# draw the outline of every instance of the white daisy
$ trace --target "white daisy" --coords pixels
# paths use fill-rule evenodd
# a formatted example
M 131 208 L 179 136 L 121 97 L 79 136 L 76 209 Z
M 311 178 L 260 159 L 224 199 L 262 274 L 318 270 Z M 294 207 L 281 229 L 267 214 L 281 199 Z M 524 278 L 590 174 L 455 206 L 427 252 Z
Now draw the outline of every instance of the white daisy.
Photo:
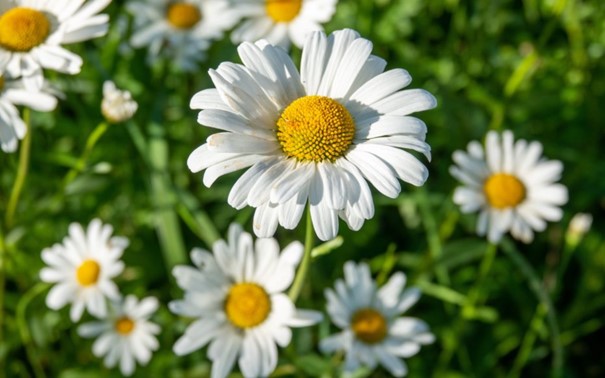
M 371 54 L 372 43 L 351 30 L 341 30 L 327 37 L 321 32 L 313 32 L 302 51 L 301 75 L 284 50 L 261 41 L 256 44 L 244 43 L 237 48 L 244 65 L 223 62 L 217 69 L 208 71 L 217 89 L 204 89 L 192 98 L 190 107 L 201 110 L 198 123 L 226 131 L 211 136 L 189 156 L 187 164 L 191 171 L 198 172 L 205 169 L 204 184 L 209 186 L 222 175 L 251 166 L 234 185 L 227 202 L 238 210 L 248 205 L 256 208 L 253 225 L 255 233 L 261 237 L 273 236 L 278 223 L 288 229 L 296 228 L 308 201 L 315 231 L 321 240 L 327 240 L 337 236 L 339 215 L 355 231 L 374 215 L 373 198 L 366 179 L 380 192 L 391 198 L 397 197 L 401 189 L 398 179 L 418 186 L 423 184 L 428 176 L 428 169 L 404 148 L 420 152 L 430 158 L 430 147 L 425 142 L 426 124 L 408 114 L 435 107 L 436 99 L 423 89 L 401 90 L 411 82 L 411 76 L 402 68 L 383 72 L 387 62 Z
M 328 22 L 333 16 L 338 0 L 244 0 L 232 0 L 233 6 L 241 8 L 242 16 L 247 19 L 231 33 L 231 37 L 234 44 L 246 41 L 254 42 L 260 39 L 265 39 L 273 44 L 288 48 L 291 41 L 298 47 L 302 47 L 307 37 L 311 32 L 323 30 L 321 24 Z
M 40 90 L 29 90 L 25 88 L 22 80 L 13 80 L 3 77 L 0 73 L 0 147 L 5 152 L 14 152 L 17 148 L 18 144 L 18 140 L 23 139 L 27 131 L 27 127 L 21 118 L 16 105 L 23 105 L 38 111 L 51 111 L 55 109 L 57 104 L 56 92 L 44 87 Z
M 345 280 L 336 280 L 335 290 L 326 289 L 327 309 L 333 323 L 344 331 L 320 341 L 320 349 L 325 353 L 345 351 L 344 371 L 353 371 L 364 365 L 374 369 L 380 363 L 394 376 L 400 377 L 407 374 L 407 367 L 402 358 L 408 358 L 418 353 L 422 345 L 431 344 L 434 340 L 434 336 L 425 322 L 416 318 L 399 316 L 417 302 L 420 296 L 419 290 L 415 288 L 404 289 L 407 277 L 401 272 L 395 273 L 383 287 L 376 289 L 376 283 L 372 280 L 368 266 L 364 263 L 356 264 L 350 261 L 344 265 Z
M 541 159 L 542 145 L 538 142 L 530 142 L 519 140 L 515 142 L 512 131 L 503 131 L 502 140 L 497 132 L 491 130 L 486 136 L 485 153 L 480 143 L 473 141 L 468 144 L 467 151 L 454 151 L 453 160 L 457 165 L 451 167 L 450 171 L 453 176 L 462 182 L 463 186 L 457 188 L 454 194 L 454 202 L 459 205 L 464 213 L 478 212 L 477 233 L 482 236 L 487 233 L 489 241 L 495 243 L 499 241 L 504 233 L 510 231 L 513 237 L 527 243 L 533 241 L 533 231 L 543 231 L 546 227 L 546 221 L 559 221 L 563 215 L 560 206 L 567 202 L 568 194 L 565 186 L 554 183 L 560 179 L 563 168 L 561 161 Z
M 228 376 L 237 358 L 242 374 L 246 377 L 268 376 L 276 367 L 278 353 L 276 343 L 282 347 L 287 346 L 292 338 L 290 327 L 300 327 L 314 324 L 321 320 L 321 314 L 314 311 L 298 310 L 284 292 L 292 282 L 296 267 L 301 259 L 303 248 L 300 242 L 293 242 L 281 252 L 276 240 L 272 238 L 258 239 L 254 244 L 251 235 L 242 231 L 240 225 L 232 224 L 229 229 L 228 243 L 220 239 L 213 246 L 214 255 L 204 250 L 194 249 L 190 255 L 197 268 L 186 266 L 176 266 L 173 271 L 178 284 L 185 292 L 184 299 L 171 302 L 169 308 L 176 314 L 198 318 L 186 330 L 184 335 L 174 344 L 174 352 L 179 355 L 188 354 L 209 344 L 207 355 L 213 363 L 211 377 L 218 378 Z
M 103 85 L 103 99 L 101 105 L 101 112 L 108 122 L 113 123 L 119 123 L 130 119 L 137 110 L 138 104 L 133 100 L 130 92 L 126 90 L 119 90 L 112 81 L 105 81 Z
M 80 72 L 83 59 L 65 49 L 60 45 L 83 41 L 104 35 L 107 31 L 109 18 L 106 14 L 97 14 L 109 4 L 112 0 L 55 0 L 51 1 L 29 0 L 0 0 L 0 72 L 7 71 L 14 77 L 23 76 L 28 88 L 41 88 L 43 81 L 42 68 L 52 69 L 64 73 L 75 74 Z
M 165 57 L 184 70 L 196 70 L 199 62 L 205 59 L 205 52 L 210 45 L 210 41 L 222 38 L 223 32 L 233 27 L 239 19 L 239 13 L 224 0 L 184 0 L 180 1 L 168 0 L 146 0 L 127 4 L 127 8 L 135 17 L 135 32 L 132 36 L 130 42 L 133 47 L 139 47 L 148 46 L 149 57 L 152 62 L 160 56 Z
M 48 266 L 41 270 L 40 277 L 42 281 L 56 283 L 49 292 L 46 298 L 46 305 L 52 309 L 60 309 L 68 303 L 73 303 L 69 313 L 73 322 L 78 321 L 86 308 L 89 313 L 97 317 L 104 317 L 107 312 L 105 298 L 118 299 L 119 295 L 118 289 L 112 279 L 122 272 L 124 267 L 123 262 L 119 260 L 128 243 L 126 238 L 117 236 L 111 237 L 113 229 L 110 225 L 103 225 L 99 219 L 95 219 L 90 222 L 86 233 L 78 222 L 69 225 L 69 235 L 65 237 L 62 244 L 56 244 L 42 251 L 42 258 Z
M 119 363 L 122 374 L 130 375 L 134 372 L 136 362 L 144 366 L 150 361 L 153 352 L 159 348 L 159 343 L 156 337 L 160 332 L 160 327 L 148 319 L 157 311 L 159 304 L 155 297 L 148 297 L 138 301 L 135 296 L 130 295 L 118 302 L 111 302 L 109 313 L 99 321 L 85 323 L 78 327 L 78 334 L 84 338 L 98 337 L 92 346 L 93 354 L 98 357 L 105 356 L 104 363 L 110 369 Z

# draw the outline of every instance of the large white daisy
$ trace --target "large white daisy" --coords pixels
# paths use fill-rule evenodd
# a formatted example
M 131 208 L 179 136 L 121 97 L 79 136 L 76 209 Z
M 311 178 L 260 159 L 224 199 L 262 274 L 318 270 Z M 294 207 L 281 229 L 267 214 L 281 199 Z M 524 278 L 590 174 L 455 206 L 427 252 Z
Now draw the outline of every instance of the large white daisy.
M 563 168 L 561 161 L 542 159 L 542 146 L 539 142 L 515 141 L 511 131 L 503 131 L 502 140 L 497 132 L 491 130 L 486 136 L 485 151 L 479 142 L 473 141 L 468 144 L 467 151 L 455 151 L 452 158 L 456 164 L 450 168 L 450 173 L 464 184 L 454 192 L 454 202 L 459 205 L 464 213 L 480 212 L 477 224 L 477 233 L 482 236 L 487 234 L 489 240 L 494 243 L 499 241 L 504 233 L 510 231 L 513 237 L 527 243 L 533 241 L 533 231 L 543 231 L 546 227 L 546 221 L 559 221 L 563 215 L 560 206 L 567 202 L 568 194 L 565 186 L 555 183 L 560 179 Z
M 173 62 L 179 67 L 185 70 L 195 70 L 199 62 L 205 58 L 205 52 L 209 47 L 212 40 L 221 38 L 224 31 L 232 28 L 239 19 L 239 12 L 228 4 L 226 0 L 184 0 L 180 1 L 168 0 L 146 0 L 128 3 L 127 8 L 135 17 L 135 31 L 130 40 L 131 46 L 138 47 L 148 46 L 148 55 L 151 62 L 161 56 Z
M 344 371 L 353 371 L 364 365 L 374 369 L 379 363 L 393 375 L 399 377 L 407 374 L 407 367 L 402 358 L 408 358 L 418 353 L 422 345 L 431 344 L 434 340 L 434 336 L 425 322 L 416 318 L 399 316 L 417 302 L 421 293 L 415 288 L 404 289 L 407 277 L 401 272 L 395 273 L 383 287 L 377 290 L 376 283 L 372 280 L 368 266 L 364 263 L 356 264 L 350 261 L 344 265 L 345 279 L 336 281 L 334 290 L 326 288 L 327 310 L 333 323 L 344 331 L 320 341 L 320 349 L 325 353 L 344 351 L 345 355 Z
M 97 14 L 109 4 L 112 0 L 55 0 L 51 1 L 29 0 L 0 0 L 0 72 L 7 71 L 14 77 L 23 76 L 28 88 L 41 88 L 43 81 L 42 68 L 55 70 L 63 73 L 74 74 L 79 73 L 82 65 L 82 59 L 77 55 L 65 49 L 60 45 L 78 42 L 101 36 L 107 32 L 109 19 L 106 14 Z
M 78 327 L 78 334 L 85 338 L 98 337 L 94 343 L 92 349 L 95 356 L 100 357 L 105 356 L 104 361 L 105 366 L 112 368 L 119 363 L 121 374 L 130 375 L 135 371 L 136 362 L 145 366 L 150 360 L 153 352 L 159 348 L 159 343 L 156 337 L 160 332 L 160 327 L 148 319 L 157 311 L 159 304 L 155 297 L 148 297 L 138 301 L 135 296 L 129 295 L 123 300 L 110 302 L 110 310 L 106 316 L 97 321 L 85 323 Z
M 40 90 L 30 90 L 25 88 L 22 80 L 13 80 L 5 77 L 0 74 L 0 147 L 5 152 L 14 152 L 17 148 L 18 144 L 18 140 L 23 139 L 27 131 L 26 126 L 20 115 L 16 105 L 22 105 L 38 111 L 51 111 L 55 109 L 57 104 L 56 92 L 44 87 Z
M 52 309 L 60 309 L 68 303 L 72 303 L 70 314 L 72 321 L 78 321 L 81 317 L 85 308 L 93 315 L 97 317 L 105 317 L 107 312 L 106 298 L 117 300 L 119 296 L 119 291 L 112 279 L 123 271 L 124 265 L 120 258 L 128 243 L 126 238 L 117 236 L 111 237 L 113 229 L 110 225 L 103 225 L 99 219 L 93 219 L 85 232 L 79 223 L 69 224 L 69 235 L 64 238 L 62 244 L 56 244 L 42 251 L 42 258 L 48 266 L 42 269 L 40 273 L 41 280 L 46 282 L 55 283 L 46 297 L 46 305 Z
M 321 24 L 328 22 L 334 14 L 336 6 L 338 0 L 231 0 L 234 7 L 239 7 L 245 20 L 232 32 L 231 37 L 234 43 L 238 43 L 246 41 L 254 42 L 260 39 L 265 39 L 273 44 L 288 48 L 291 42 L 297 46 L 302 47 L 307 36 L 314 31 L 323 30 Z
M 278 223 L 289 229 L 296 227 L 308 201 L 315 231 L 320 239 L 327 240 L 337 236 L 339 215 L 355 231 L 375 214 L 372 195 L 366 180 L 387 197 L 395 198 L 401 191 L 399 179 L 417 186 L 422 185 L 428 176 L 428 169 L 406 149 L 420 152 L 430 158 L 430 146 L 425 142 L 426 124 L 408 114 L 435 107 L 436 99 L 423 89 L 402 90 L 412 79 L 404 69 L 383 70 L 387 62 L 371 54 L 372 43 L 351 30 L 341 30 L 327 37 L 321 32 L 314 32 L 308 39 L 303 50 L 300 74 L 284 50 L 261 41 L 256 44 L 244 43 L 237 48 L 244 65 L 223 62 L 216 70 L 209 71 L 216 88 L 203 90 L 192 98 L 190 107 L 201 110 L 198 123 L 226 131 L 211 136 L 189 156 L 187 163 L 191 171 L 198 172 L 205 169 L 204 184 L 209 187 L 219 176 L 251 166 L 232 187 L 227 202 L 238 210 L 248 205 L 256 208 L 253 225 L 255 233 L 261 237 L 273 236 Z
M 213 246 L 214 254 L 197 248 L 192 251 L 191 257 L 196 267 L 176 266 L 173 271 L 178 284 L 185 292 L 184 299 L 171 302 L 169 307 L 175 314 L 198 318 L 186 330 L 184 335 L 174 344 L 174 352 L 179 355 L 188 354 L 209 344 L 207 355 L 213 363 L 211 376 L 215 378 L 226 377 L 237 359 L 242 373 L 245 377 L 266 377 L 276 368 L 278 353 L 276 343 L 283 348 L 289 344 L 292 336 L 290 327 L 300 327 L 314 324 L 321 320 L 321 314 L 314 311 L 296 309 L 289 297 L 283 293 L 291 284 L 298 264 L 302 256 L 303 246 L 298 242 L 293 242 L 281 252 L 276 240 L 272 238 L 258 239 L 254 244 L 251 235 L 242 231 L 240 225 L 232 224 L 229 229 L 228 243 L 220 239 Z

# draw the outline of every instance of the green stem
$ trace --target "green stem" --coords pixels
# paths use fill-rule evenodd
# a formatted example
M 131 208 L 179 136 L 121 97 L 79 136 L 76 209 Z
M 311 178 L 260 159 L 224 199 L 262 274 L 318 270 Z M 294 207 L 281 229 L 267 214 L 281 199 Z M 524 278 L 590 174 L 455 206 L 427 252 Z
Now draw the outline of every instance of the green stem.
M 5 269 L 6 247 L 3 232 L 0 226 L 0 343 L 4 338 L 3 330 L 4 328 L 4 316 L 5 310 L 4 302 L 5 280 L 6 280 Z M 0 354 L 0 377 L 5 377 L 5 358 Z
M 9 200 L 5 217 L 5 223 L 8 230 L 10 230 L 14 223 L 14 216 L 28 171 L 30 156 L 32 134 L 30 124 L 30 110 L 27 108 L 23 108 L 23 118 L 26 128 L 26 133 L 22 142 L 19 154 L 19 163 L 15 180 Z
M 22 296 L 17 305 L 16 312 L 16 318 L 19 331 L 23 344 L 25 347 L 28 360 L 33 369 L 35 377 L 40 377 L 44 378 L 45 374 L 38 358 L 36 358 L 35 347 L 29 328 L 26 317 L 26 312 L 27 308 L 33 299 L 44 291 L 48 289 L 49 285 L 44 283 L 39 283 L 31 288 Z
M 301 291 L 307 276 L 311 261 L 314 238 L 310 209 L 307 209 L 306 222 L 306 228 L 304 252 L 302 260 L 297 272 L 292 286 L 288 294 L 291 300 L 295 303 Z
M 543 319 L 546 314 L 546 307 L 539 303 L 533 316 L 528 329 L 523 339 L 509 376 L 511 378 L 520 376 L 523 368 L 529 359 L 536 339 L 539 332 L 543 325 Z
M 71 169 L 66 176 L 64 180 L 64 185 L 65 187 L 71 183 L 77 176 L 81 172 L 85 169 L 87 161 L 94 147 L 98 141 L 104 134 L 107 130 L 109 126 L 108 123 L 103 121 L 97 125 L 97 126 L 89 136 L 86 142 L 85 148 L 82 154 L 76 163 Z

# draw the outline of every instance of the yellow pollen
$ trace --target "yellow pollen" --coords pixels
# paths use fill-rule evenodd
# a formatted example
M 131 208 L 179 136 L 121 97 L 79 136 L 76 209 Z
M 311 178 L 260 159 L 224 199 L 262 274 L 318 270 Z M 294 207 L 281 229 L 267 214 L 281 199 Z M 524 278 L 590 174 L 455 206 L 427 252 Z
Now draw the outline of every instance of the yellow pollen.
M 266 0 L 266 11 L 268 16 L 276 22 L 287 22 L 291 21 L 296 18 L 300 11 L 302 6 L 302 0 Z
M 115 329 L 119 334 L 124 335 L 131 333 L 135 326 L 135 323 L 129 318 L 125 316 L 124 316 L 122 317 L 121 317 L 117 320 L 116 321 L 114 325 Z
M 504 209 L 510 207 L 514 207 L 520 204 L 525 199 L 526 191 L 524 184 L 519 179 L 512 175 L 501 173 L 490 176 L 484 183 L 484 192 L 490 206 L 497 209 Z
M 100 271 L 100 267 L 98 263 L 94 260 L 88 259 L 83 262 L 78 268 L 76 272 L 76 276 L 79 283 L 83 286 L 88 286 L 92 285 L 96 283 L 99 277 Z
M 179 29 L 190 29 L 196 25 L 202 18 L 199 8 L 192 4 L 184 2 L 179 2 L 170 4 L 167 10 L 166 15 L 167 19 L 171 25 Z
M 271 309 L 270 299 L 265 290 L 258 285 L 253 283 L 240 283 L 231 287 L 225 302 L 225 310 L 227 317 L 234 326 L 244 329 L 254 327 L 265 321 L 269 314 Z
M 300 161 L 310 161 L 319 162 L 327 160 L 333 161 L 345 154 L 351 145 L 355 134 L 355 126 L 354 121 L 348 110 L 341 104 L 335 100 L 324 96 L 306 96 L 293 101 L 283 112 L 277 122 L 277 138 L 285 154 Z
M 13 52 L 26 52 L 39 45 L 45 41 L 51 30 L 51 23 L 45 14 L 37 10 L 23 7 L 15 7 L 0 15 L 0 47 Z
M 353 316 L 351 322 L 351 327 L 357 338 L 367 344 L 374 344 L 383 340 L 387 334 L 387 322 L 381 313 L 371 308 L 364 308 L 357 311 Z

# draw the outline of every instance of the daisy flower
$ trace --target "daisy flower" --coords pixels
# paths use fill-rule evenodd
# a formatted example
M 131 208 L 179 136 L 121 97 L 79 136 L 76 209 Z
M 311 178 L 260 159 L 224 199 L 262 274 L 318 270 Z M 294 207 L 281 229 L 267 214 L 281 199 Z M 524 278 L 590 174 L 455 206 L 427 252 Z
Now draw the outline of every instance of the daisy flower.
M 254 244 L 251 235 L 242 231 L 240 225 L 232 224 L 229 229 L 228 241 L 218 240 L 213 247 L 214 254 L 197 248 L 192 251 L 191 257 L 196 267 L 176 266 L 173 271 L 178 284 L 185 292 L 184 299 L 171 302 L 168 307 L 176 314 L 198 318 L 186 330 L 184 335 L 178 339 L 173 348 L 176 355 L 185 355 L 210 344 L 207 353 L 212 363 L 212 378 L 227 377 L 237 358 L 242 374 L 246 377 L 268 376 L 276 367 L 278 354 L 276 343 L 283 348 L 289 344 L 292 336 L 290 327 L 300 327 L 315 324 L 321 320 L 321 314 L 314 311 L 296 309 L 289 297 L 284 292 L 292 282 L 296 268 L 302 256 L 303 246 L 298 242 L 291 243 L 281 253 L 276 240 L 272 238 L 258 239 Z
M 372 43 L 351 30 L 341 30 L 327 37 L 323 32 L 315 32 L 309 37 L 303 50 L 300 75 L 285 50 L 262 41 L 241 44 L 237 50 L 244 64 L 223 63 L 209 73 L 216 87 L 199 92 L 191 100 L 192 109 L 202 109 L 197 122 L 224 131 L 211 136 L 189 156 L 187 163 L 190 170 L 196 172 L 206 169 L 203 181 L 208 188 L 220 176 L 250 166 L 230 190 L 228 203 L 238 210 L 248 205 L 256 208 L 253 225 L 255 233 L 260 237 L 273 236 L 278 223 L 289 230 L 296 227 L 308 202 L 315 232 L 322 241 L 337 236 L 339 215 L 354 230 L 360 229 L 366 219 L 373 217 L 374 205 L 368 181 L 381 193 L 392 198 L 397 197 L 401 189 L 398 179 L 418 186 L 423 184 L 428 176 L 428 169 L 406 149 L 421 152 L 430 159 L 430 147 L 425 142 L 426 124 L 408 114 L 432 108 L 437 104 L 435 98 L 423 89 L 401 90 L 411 82 L 411 76 L 403 69 L 384 70 L 386 62 L 371 54 Z
M 467 151 L 454 151 L 453 158 L 455 165 L 450 168 L 450 173 L 464 184 L 455 190 L 454 202 L 460 206 L 463 213 L 480 212 L 477 224 L 477 232 L 481 237 L 487 234 L 489 242 L 497 243 L 505 232 L 510 231 L 513 237 L 527 243 L 533 241 L 533 231 L 543 231 L 546 227 L 546 221 L 559 221 L 563 215 L 560 206 L 567 202 L 568 194 L 565 186 L 555 183 L 560 179 L 563 168 L 561 161 L 541 159 L 542 146 L 539 142 L 515 141 L 511 131 L 503 131 L 501 139 L 497 132 L 491 130 L 486 136 L 485 151 L 479 142 L 473 141 L 468 144 Z
M 39 91 L 26 89 L 22 80 L 15 80 L 5 77 L 0 74 L 0 147 L 5 152 L 12 152 L 16 151 L 18 144 L 18 140 L 23 139 L 27 131 L 27 127 L 22 119 L 16 106 L 23 105 L 38 111 L 51 111 L 55 109 L 57 104 L 57 99 L 53 91 L 45 87 Z
M 273 44 L 288 48 L 291 41 L 298 47 L 302 47 L 307 36 L 314 31 L 323 30 L 321 24 L 328 22 L 332 17 L 335 11 L 337 0 L 249 0 L 242 2 L 238 0 L 232 0 L 233 4 L 241 8 L 242 16 L 247 19 L 231 33 L 232 42 L 237 43 L 248 41 L 256 41 L 260 39 L 265 39 Z
M 148 319 L 157 311 L 159 304 L 155 297 L 148 297 L 138 301 L 135 296 L 129 295 L 123 300 L 111 302 L 109 313 L 98 321 L 86 323 L 78 327 L 78 335 L 87 338 L 98 337 L 92 347 L 94 355 L 98 357 L 105 356 L 104 361 L 105 366 L 111 368 L 117 365 L 119 360 L 120 370 L 123 375 L 130 375 L 134 372 L 136 362 L 144 366 L 148 363 L 151 358 L 152 352 L 159 348 L 159 343 L 156 337 L 160 332 L 160 327 Z
M 101 111 L 106 120 L 111 123 L 119 123 L 131 119 L 134 114 L 137 110 L 138 104 L 133 100 L 130 92 L 125 90 L 119 90 L 112 81 L 105 81 L 103 85 L 103 99 L 101 105 Z
M 62 244 L 56 244 L 42 251 L 42 259 L 49 266 L 42 269 L 40 273 L 41 280 L 46 282 L 55 283 L 46 297 L 46 303 L 48 307 L 55 310 L 64 307 L 67 303 L 71 303 L 70 316 L 72 321 L 78 321 L 81 317 L 85 308 L 93 315 L 97 317 L 105 317 L 107 312 L 106 297 L 110 299 L 119 299 L 118 289 L 112 279 L 123 271 L 124 266 L 123 262 L 119 260 L 128 243 L 127 239 L 123 237 L 111 236 L 113 230 L 110 225 L 103 225 L 99 219 L 95 219 L 90 222 L 86 231 L 77 222 L 69 225 L 69 235 L 65 237 Z
M 320 341 L 320 349 L 325 353 L 344 350 L 345 356 L 344 371 L 353 371 L 364 365 L 374 370 L 379 363 L 394 376 L 400 377 L 407 374 L 407 367 L 402 358 L 408 358 L 418 353 L 422 345 L 431 344 L 434 340 L 434 335 L 430 333 L 428 325 L 420 319 L 400 316 L 418 301 L 420 294 L 419 290 L 413 287 L 403 291 L 407 277 L 401 272 L 394 274 L 384 286 L 378 289 L 370 274 L 369 267 L 365 263 L 356 264 L 350 261 L 344 265 L 345 279 L 336 281 L 334 290 L 326 288 L 327 310 L 333 323 L 344 331 Z
M 50 69 L 69 74 L 76 74 L 80 72 L 83 60 L 77 55 L 70 52 L 62 47 L 63 44 L 79 42 L 104 35 L 107 31 L 109 18 L 106 14 L 97 14 L 109 4 L 112 0 L 90 0 L 85 2 L 81 0 L 56 0 L 50 1 L 28 0 L 0 0 L 0 72 L 7 71 L 14 77 L 23 76 L 28 88 L 41 88 L 43 81 L 42 68 Z
M 239 13 L 224 0 L 185 0 L 181 1 L 165 0 L 147 0 L 128 3 L 127 8 L 135 16 L 135 31 L 130 40 L 131 45 L 136 48 L 148 46 L 149 57 L 152 62 L 161 55 L 169 59 L 184 70 L 193 70 L 197 68 L 197 64 L 205 58 L 205 52 L 209 47 L 212 40 L 222 38 L 223 32 L 233 27 L 239 19 Z

